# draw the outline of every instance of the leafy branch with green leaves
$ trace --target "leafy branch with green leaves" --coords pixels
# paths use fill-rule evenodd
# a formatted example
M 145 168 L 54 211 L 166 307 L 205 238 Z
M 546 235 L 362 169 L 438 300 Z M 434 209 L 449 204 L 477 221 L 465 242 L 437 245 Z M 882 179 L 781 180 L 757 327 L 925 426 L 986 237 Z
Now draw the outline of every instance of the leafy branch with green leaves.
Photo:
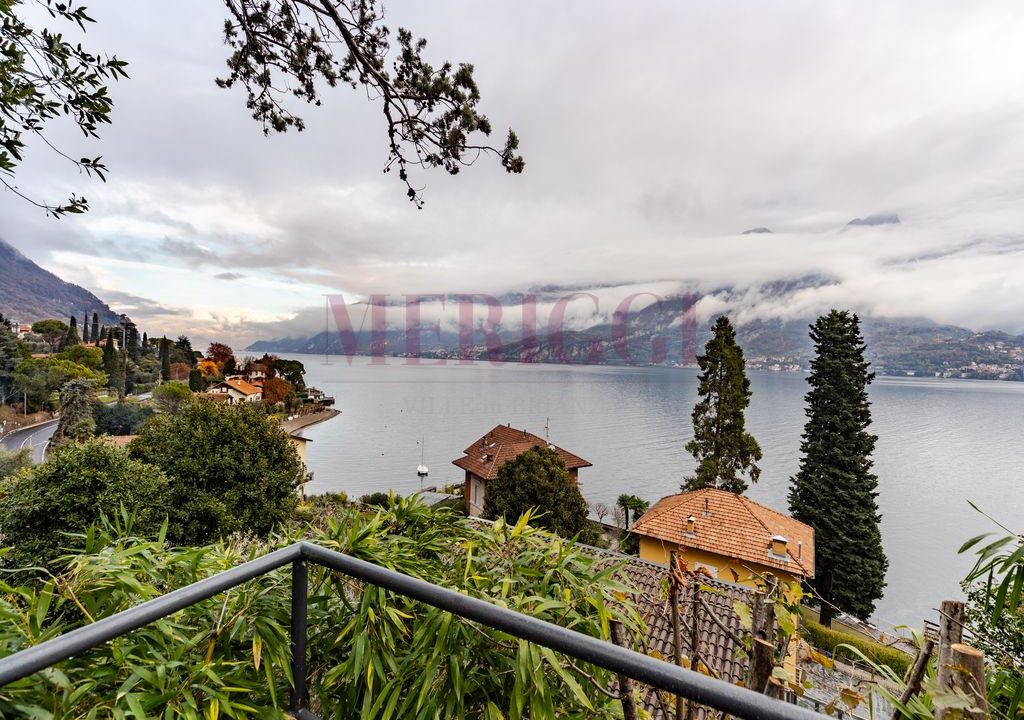
M 108 82 L 127 77 L 127 63 L 114 56 L 95 54 L 66 38 L 63 32 L 33 27 L 16 12 L 22 0 L 0 0 L 0 185 L 55 217 L 86 212 L 89 203 L 85 197 L 73 194 L 65 202 L 53 203 L 34 199 L 15 184 L 14 176 L 27 151 L 26 136 L 34 135 L 48 147 L 88 176 L 95 176 L 104 181 L 107 169 L 101 157 L 75 157 L 51 142 L 46 135 L 50 122 L 63 117 L 70 119 L 87 138 L 98 138 L 99 127 L 109 123 L 113 104 L 107 89 Z M 35 0 L 53 18 L 85 33 L 87 24 L 94 22 L 85 7 L 70 0 Z

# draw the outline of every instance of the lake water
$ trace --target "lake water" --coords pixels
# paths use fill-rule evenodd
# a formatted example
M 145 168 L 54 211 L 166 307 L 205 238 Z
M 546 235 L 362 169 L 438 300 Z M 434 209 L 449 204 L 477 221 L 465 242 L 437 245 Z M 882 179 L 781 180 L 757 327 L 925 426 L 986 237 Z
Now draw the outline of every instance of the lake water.
M 580 472 L 580 485 L 588 501 L 612 503 L 621 492 L 635 493 L 653 502 L 673 492 L 695 464 L 683 447 L 692 434 L 690 414 L 697 393 L 695 369 L 538 365 L 414 366 L 390 357 L 386 366 L 370 366 L 368 358 L 355 358 L 351 367 L 344 357 L 291 356 L 305 363 L 308 383 L 335 395 L 342 416 L 305 431 L 310 440 L 309 464 L 316 477 L 306 491 L 343 490 L 352 496 L 390 488 L 406 494 L 421 487 L 415 471 L 421 457 L 417 441 L 423 438 L 430 485 L 462 480 L 462 473 L 450 463 L 467 446 L 497 424 L 509 423 L 542 436 L 548 422 L 551 440 L 594 463 Z M 879 377 L 871 387 L 881 510 L 883 540 L 890 562 L 885 596 L 877 605 L 875 618 L 882 627 L 904 623 L 919 627 L 941 600 L 960 597 L 958 582 L 971 562 L 955 553 L 965 538 L 995 529 L 966 503 L 968 499 L 1012 528 L 1024 531 L 1024 500 L 1018 467 L 1024 446 L 1024 383 Z M 763 449 L 761 480 L 748 491 L 750 498 L 786 512 L 788 485 L 798 465 L 806 385 L 804 374 L 751 373 L 753 395 L 747 425 Z

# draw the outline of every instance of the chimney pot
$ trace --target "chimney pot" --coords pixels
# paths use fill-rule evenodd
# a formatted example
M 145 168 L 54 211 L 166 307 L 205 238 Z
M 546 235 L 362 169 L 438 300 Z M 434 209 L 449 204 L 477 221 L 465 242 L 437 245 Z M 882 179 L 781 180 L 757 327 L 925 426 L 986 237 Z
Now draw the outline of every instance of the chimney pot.
M 696 519 L 692 514 L 687 518 L 686 531 L 689 534 L 696 534 Z

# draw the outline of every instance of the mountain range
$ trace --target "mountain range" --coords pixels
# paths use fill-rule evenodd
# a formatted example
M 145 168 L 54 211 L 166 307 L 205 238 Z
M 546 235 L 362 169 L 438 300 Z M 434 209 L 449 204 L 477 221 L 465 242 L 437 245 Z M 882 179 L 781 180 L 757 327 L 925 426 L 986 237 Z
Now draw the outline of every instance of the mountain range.
M 104 302 L 91 292 L 77 285 L 67 282 L 39 266 L 0 238 L 0 314 L 21 323 L 30 323 L 38 320 L 54 318 L 66 321 L 72 315 L 82 318 L 85 313 L 97 312 L 102 324 L 115 324 L 119 316 Z
M 618 365 L 692 365 L 695 353 L 710 337 L 710 320 L 684 332 L 680 320 L 694 301 L 693 297 L 673 296 L 634 312 L 618 323 L 600 320 L 581 328 L 552 333 L 541 327 L 535 341 L 524 341 L 519 327 L 496 327 L 501 349 L 496 356 L 489 350 L 481 333 L 476 331 L 471 347 L 461 348 L 458 328 L 443 325 L 439 331 L 437 321 L 421 323 L 419 347 L 408 348 L 405 326 L 390 327 L 378 337 L 372 337 L 368 327 L 359 333 L 354 346 L 343 344 L 342 334 L 334 329 L 308 336 L 285 337 L 255 342 L 246 349 L 253 352 L 328 354 L 356 353 L 441 358 L 500 359 L 523 362 L 561 362 Z M 941 324 L 922 318 L 861 317 L 869 360 L 878 374 L 1024 380 L 1024 337 L 997 331 L 976 332 L 966 328 Z M 736 320 L 737 340 L 743 348 L 749 367 L 757 369 L 798 371 L 807 369 L 814 350 L 808 332 L 813 317 L 747 319 Z M 805 288 L 829 284 L 828 278 L 810 277 L 793 281 L 770 283 L 753 290 L 756 296 L 781 303 L 789 295 Z M 744 295 L 752 289 L 723 288 L 714 292 L 720 299 Z M 356 326 L 362 316 L 365 305 L 349 310 Z M 558 289 L 545 288 L 554 297 Z M 502 303 L 515 303 L 511 296 Z

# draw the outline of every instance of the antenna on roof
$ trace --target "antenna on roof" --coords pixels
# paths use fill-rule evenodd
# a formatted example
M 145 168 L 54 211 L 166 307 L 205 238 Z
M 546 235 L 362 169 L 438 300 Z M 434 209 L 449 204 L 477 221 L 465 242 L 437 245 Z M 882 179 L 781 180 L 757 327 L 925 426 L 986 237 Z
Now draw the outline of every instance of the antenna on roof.
M 545 431 L 545 441 L 549 443 L 549 433 L 550 417 L 547 417 L 544 429 Z

